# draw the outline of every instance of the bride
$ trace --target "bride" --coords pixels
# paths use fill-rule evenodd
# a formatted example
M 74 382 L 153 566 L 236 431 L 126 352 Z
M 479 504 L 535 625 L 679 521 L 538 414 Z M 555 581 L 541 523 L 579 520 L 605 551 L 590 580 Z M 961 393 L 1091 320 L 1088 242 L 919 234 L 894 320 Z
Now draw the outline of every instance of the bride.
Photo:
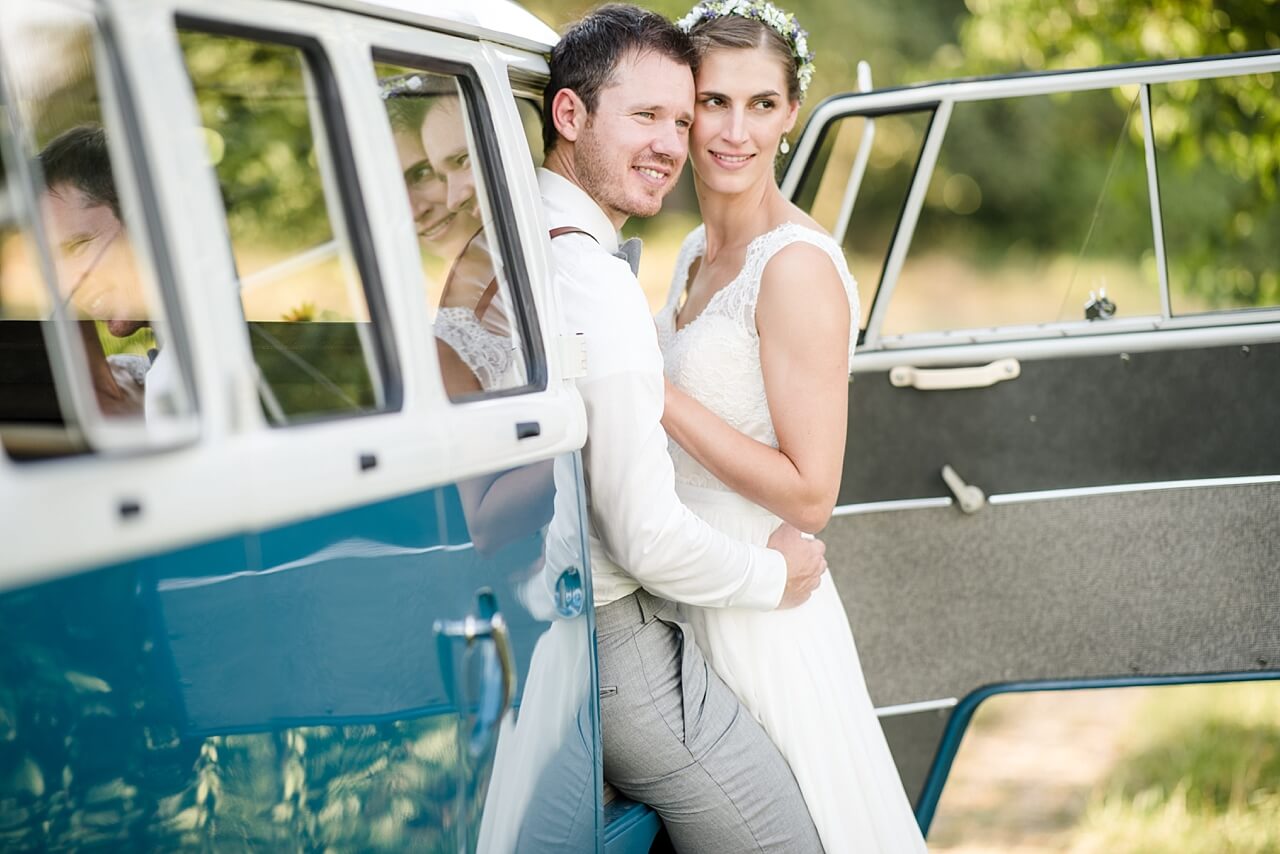
M 703 223 L 683 243 L 667 303 L 656 317 L 668 383 L 663 423 L 671 439 L 678 491 L 686 505 L 713 525 L 738 538 L 763 544 L 780 519 L 812 533 L 826 525 L 836 500 L 844 452 L 849 368 L 857 327 L 857 292 L 839 246 L 812 219 L 782 196 L 774 175 L 775 156 L 793 125 L 813 68 L 804 33 L 792 17 L 764 0 L 704 0 L 680 22 L 698 48 L 695 119 L 690 136 L 690 155 Z M 688 608 L 701 650 L 773 739 L 793 769 L 828 854 L 843 852 L 919 852 L 925 847 L 866 690 L 850 626 L 829 573 L 807 603 L 795 609 L 769 612 Z

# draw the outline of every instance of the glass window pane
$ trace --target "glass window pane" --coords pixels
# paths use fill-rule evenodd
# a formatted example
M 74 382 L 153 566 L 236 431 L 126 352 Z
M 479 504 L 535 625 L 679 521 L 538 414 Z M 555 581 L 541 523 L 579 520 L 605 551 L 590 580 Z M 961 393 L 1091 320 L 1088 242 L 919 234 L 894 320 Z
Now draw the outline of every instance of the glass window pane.
M 1280 306 L 1280 262 L 1274 245 L 1280 232 L 1280 111 L 1276 107 L 1276 75 L 1269 73 L 1208 80 L 1177 82 L 1151 86 L 1152 115 L 1172 313 L 1185 314 L 1214 310 Z
M 202 118 L 209 156 L 222 193 L 232 251 L 239 277 L 240 297 L 260 375 L 263 406 L 273 424 L 328 415 L 366 413 L 388 408 L 383 344 L 373 323 L 364 281 L 343 228 L 343 202 L 326 133 L 330 116 L 321 94 L 324 72 L 318 60 L 296 47 L 202 32 L 182 31 L 180 42 Z
M 55 294 L 76 325 L 71 331 L 79 340 L 71 349 L 86 361 L 71 368 L 87 376 L 93 393 L 92 405 L 108 424 L 159 427 L 162 421 L 191 412 L 174 351 L 163 346 L 167 324 L 156 284 L 140 248 L 142 229 L 123 207 L 114 152 L 124 149 L 104 115 L 100 83 L 107 69 L 100 67 L 94 47 L 96 25 L 91 15 L 50 2 L 33 0 L 7 14 L 0 32 L 1 53 L 13 96 L 11 117 L 16 124 L 16 150 L 31 156 L 38 212 L 46 245 L 41 249 L 11 223 L 2 243 L 3 273 L 0 296 L 7 336 L 21 338 L 33 385 L 27 400 L 32 412 L 7 412 L 4 418 L 57 424 L 63 418 L 52 409 L 52 376 L 46 359 L 36 354 L 35 343 L 40 337 L 32 324 L 50 319 L 54 306 L 42 291 Z M 51 288 L 44 282 L 38 258 L 44 252 L 56 281 Z M 16 184 L 6 196 L 11 216 L 18 199 Z
M 453 75 L 376 62 L 375 69 L 404 178 L 409 210 L 415 223 L 428 309 L 431 313 L 445 388 L 452 400 L 528 385 L 530 355 L 521 333 L 520 310 L 526 310 L 527 328 L 533 328 L 530 307 L 515 302 L 509 271 L 504 267 L 492 193 L 500 192 L 499 174 L 479 150 L 468 85 Z
M 835 121 L 830 127 L 799 192 L 797 201 L 827 230 L 836 233 L 845 196 L 858 153 L 872 131 L 867 163 L 848 222 L 843 243 L 846 258 L 858 284 L 862 315 L 861 326 L 865 328 L 883 272 L 891 242 L 915 169 L 932 113 L 905 113 L 872 118 L 852 116 Z
M 533 164 L 540 167 L 544 159 L 544 147 L 542 133 L 542 123 L 541 112 L 539 104 L 530 98 L 517 95 L 516 104 L 526 138 L 529 146 Z
M 883 332 L 888 335 L 937 330 L 970 329 L 1083 320 L 1090 292 L 1106 291 L 1119 317 L 1161 314 L 1150 212 L 1150 202 L 1137 86 L 1127 88 L 956 104 L 906 260 L 889 307 Z

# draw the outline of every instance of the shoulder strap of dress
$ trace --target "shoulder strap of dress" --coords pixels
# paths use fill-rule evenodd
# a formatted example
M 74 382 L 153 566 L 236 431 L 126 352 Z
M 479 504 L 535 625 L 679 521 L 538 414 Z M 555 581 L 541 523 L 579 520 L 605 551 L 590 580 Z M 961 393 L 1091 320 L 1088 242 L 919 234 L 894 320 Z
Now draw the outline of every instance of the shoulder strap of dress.
M 672 278 L 664 308 L 675 306 L 688 289 L 688 275 L 695 255 L 701 242 L 702 226 L 698 226 L 688 234 L 682 242 L 672 274 Z
M 757 297 L 764 269 L 775 254 L 783 248 L 795 242 L 804 242 L 823 250 L 830 259 L 844 287 L 849 304 L 851 325 L 851 337 L 848 357 L 852 359 L 861 314 L 857 286 L 840 247 L 830 235 L 799 223 L 788 223 L 783 227 L 776 229 L 765 242 L 757 257 L 753 259 L 756 266 L 751 277 L 755 291 L 752 298 Z

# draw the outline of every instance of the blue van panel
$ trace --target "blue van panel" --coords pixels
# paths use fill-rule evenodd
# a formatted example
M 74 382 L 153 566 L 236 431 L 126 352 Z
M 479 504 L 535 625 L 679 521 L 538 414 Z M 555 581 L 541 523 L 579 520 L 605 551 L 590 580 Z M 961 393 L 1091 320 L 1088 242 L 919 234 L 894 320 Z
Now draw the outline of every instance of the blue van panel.
M 495 516 L 475 505 L 476 491 L 452 485 L 0 593 L 0 850 L 233 848 L 445 851 L 473 850 L 483 838 L 505 851 L 597 851 L 602 834 L 591 608 L 580 522 L 581 496 L 566 502 L 565 537 L 554 561 L 544 553 L 550 509 L 529 513 L 529 504 L 552 501 L 549 464 L 504 483 L 499 476 L 484 480 L 486 493 L 501 492 L 519 512 Z M 516 680 L 513 708 L 498 727 L 503 681 L 498 646 L 488 635 L 455 638 L 437 629 L 437 621 L 484 620 L 482 604 L 492 602 L 507 621 Z M 476 523 L 502 526 L 483 553 L 469 539 Z M 576 455 L 567 455 L 563 465 L 576 472 Z
M 658 815 L 649 807 L 619 796 L 605 807 L 605 854 L 647 854 L 662 826 Z

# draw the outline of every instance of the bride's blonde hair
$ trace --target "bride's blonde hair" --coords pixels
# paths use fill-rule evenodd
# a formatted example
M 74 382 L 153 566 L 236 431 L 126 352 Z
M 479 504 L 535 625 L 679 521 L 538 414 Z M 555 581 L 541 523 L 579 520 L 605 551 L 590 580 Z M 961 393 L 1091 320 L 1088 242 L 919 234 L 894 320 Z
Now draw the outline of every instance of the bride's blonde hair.
M 799 24 L 795 16 L 777 7 L 769 0 L 701 0 L 675 25 L 689 35 L 699 59 L 714 49 L 745 49 L 764 48 L 772 52 L 782 65 L 787 82 L 788 97 L 794 104 L 802 101 L 814 72 L 813 54 L 808 46 L 808 34 Z
M 787 97 L 794 102 L 799 102 L 802 97 L 796 62 L 790 46 L 772 29 L 752 19 L 730 15 L 707 19 L 695 25 L 689 34 L 700 59 L 714 49 L 750 49 L 765 47 L 775 56 L 782 67 L 787 81 Z

